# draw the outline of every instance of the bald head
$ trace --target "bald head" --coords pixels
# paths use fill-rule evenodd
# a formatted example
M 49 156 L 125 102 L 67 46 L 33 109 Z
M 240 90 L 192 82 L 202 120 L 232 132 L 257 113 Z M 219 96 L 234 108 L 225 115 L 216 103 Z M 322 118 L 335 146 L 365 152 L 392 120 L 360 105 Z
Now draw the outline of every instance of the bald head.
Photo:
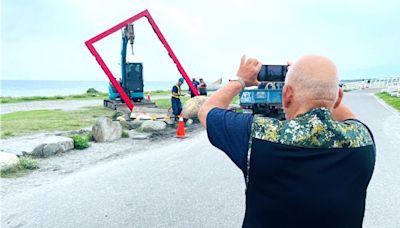
M 331 60 L 325 57 L 317 55 L 305 55 L 297 60 L 294 64 L 290 66 L 286 77 L 285 84 L 293 87 L 296 96 L 300 97 L 307 102 L 318 102 L 322 101 L 331 102 L 335 102 L 338 94 L 339 85 L 336 66 Z

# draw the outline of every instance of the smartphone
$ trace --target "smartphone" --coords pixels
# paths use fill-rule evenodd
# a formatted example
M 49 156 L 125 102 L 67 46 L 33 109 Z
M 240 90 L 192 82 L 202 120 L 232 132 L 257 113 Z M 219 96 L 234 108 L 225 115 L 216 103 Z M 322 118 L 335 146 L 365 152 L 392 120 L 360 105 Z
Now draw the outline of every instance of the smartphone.
M 257 80 L 261 82 L 264 81 L 284 81 L 288 69 L 288 65 L 262 65 L 260 72 L 258 73 Z

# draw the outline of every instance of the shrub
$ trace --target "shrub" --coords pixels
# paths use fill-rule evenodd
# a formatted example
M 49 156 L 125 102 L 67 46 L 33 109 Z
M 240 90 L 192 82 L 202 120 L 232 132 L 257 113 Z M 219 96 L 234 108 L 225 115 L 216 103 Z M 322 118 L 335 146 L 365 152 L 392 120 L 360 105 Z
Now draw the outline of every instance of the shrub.
M 31 170 L 33 170 L 39 168 L 38 162 L 35 160 L 29 157 L 20 157 L 17 164 L 14 166 L 6 168 L 1 170 L 0 175 L 3 178 L 10 177 L 14 177 L 19 176 L 25 173 L 25 172 L 22 171 Z
M 123 116 L 125 114 L 123 112 L 119 111 L 115 111 L 112 116 L 112 119 L 115 120 L 120 116 Z
M 38 162 L 32 158 L 28 157 L 20 157 L 17 166 L 21 167 L 20 168 L 20 169 L 24 169 L 33 170 L 39 168 Z
M 129 138 L 129 135 L 127 131 L 122 131 L 121 136 L 123 138 Z
M 75 98 L 84 98 L 87 96 L 83 95 L 73 95 L 70 97 Z
M 3 136 L 8 137 L 14 136 L 13 132 L 9 131 L 5 131 L 3 134 Z
M 86 138 L 89 142 L 94 141 L 93 134 L 92 132 L 88 132 L 84 134 L 84 138 L 85 136 Z
M 74 148 L 77 149 L 85 149 L 89 147 L 90 146 L 88 138 L 84 136 L 78 135 L 74 135 L 70 138 L 72 138 L 74 143 Z
M 86 93 L 91 94 L 96 94 L 100 92 L 98 91 L 97 90 L 93 88 L 89 88 L 86 92 Z

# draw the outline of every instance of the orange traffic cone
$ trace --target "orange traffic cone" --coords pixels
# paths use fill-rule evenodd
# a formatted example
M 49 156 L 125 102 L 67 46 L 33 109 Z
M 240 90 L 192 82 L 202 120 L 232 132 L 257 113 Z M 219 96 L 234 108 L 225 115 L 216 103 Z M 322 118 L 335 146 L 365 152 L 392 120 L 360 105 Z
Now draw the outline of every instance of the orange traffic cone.
M 176 134 L 177 139 L 178 138 L 186 138 L 185 134 L 184 121 L 182 116 L 180 114 L 179 119 L 178 126 Z

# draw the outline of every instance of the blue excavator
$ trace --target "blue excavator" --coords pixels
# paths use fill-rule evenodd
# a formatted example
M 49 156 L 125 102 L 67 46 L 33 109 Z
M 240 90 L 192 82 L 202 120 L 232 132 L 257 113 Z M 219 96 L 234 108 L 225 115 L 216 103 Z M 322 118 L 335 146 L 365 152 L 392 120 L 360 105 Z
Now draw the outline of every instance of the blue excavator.
M 117 80 L 128 96 L 134 103 L 136 105 L 140 105 L 155 106 L 155 103 L 148 100 L 144 98 L 143 68 L 143 63 L 137 62 L 130 63 L 126 61 L 128 43 L 131 45 L 132 55 L 134 54 L 133 48 L 135 36 L 133 24 L 127 24 L 122 31 L 122 37 L 121 60 L 121 78 Z M 114 86 L 109 82 L 109 99 L 104 100 L 104 107 L 112 108 L 116 110 L 119 106 L 124 105 L 123 101 Z

